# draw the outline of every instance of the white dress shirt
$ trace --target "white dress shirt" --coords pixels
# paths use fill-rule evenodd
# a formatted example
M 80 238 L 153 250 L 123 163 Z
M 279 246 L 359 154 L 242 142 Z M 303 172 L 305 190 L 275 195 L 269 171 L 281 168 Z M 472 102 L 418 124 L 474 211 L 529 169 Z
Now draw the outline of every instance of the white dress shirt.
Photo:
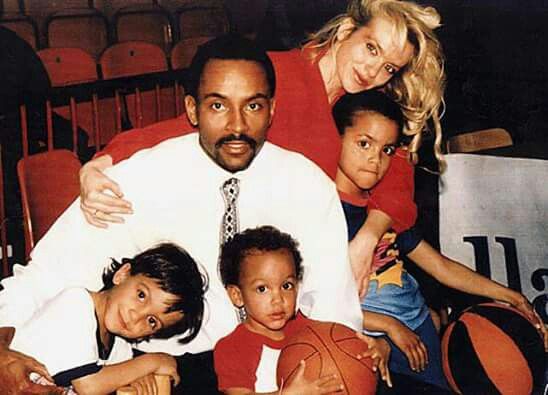
M 102 287 L 101 274 L 112 258 L 130 257 L 161 242 L 171 241 L 185 248 L 204 269 L 209 278 L 209 288 L 206 294 L 206 312 L 202 328 L 197 338 L 187 345 L 181 345 L 175 339 L 146 341 L 141 348 L 146 351 L 161 351 L 178 354 L 211 350 L 218 339 L 230 333 L 237 326 L 237 317 L 218 274 L 218 261 L 221 219 L 224 211 L 224 201 L 219 187 L 231 176 L 240 179 L 240 191 L 237 202 L 240 230 L 270 224 L 298 240 L 303 258 L 304 276 L 299 293 L 298 308 L 310 318 L 343 323 L 357 330 L 362 322 L 359 300 L 348 259 L 345 220 L 335 185 L 315 164 L 299 154 L 285 150 L 266 142 L 248 168 L 232 174 L 218 166 L 200 147 L 197 133 L 168 140 L 152 148 L 139 152 L 109 169 L 108 175 L 118 182 L 127 199 L 132 202 L 134 214 L 126 217 L 124 224 L 111 224 L 108 229 L 98 229 L 86 223 L 80 211 L 78 199 L 71 205 L 33 250 L 31 262 L 25 267 L 16 266 L 14 276 L 3 281 L 4 290 L 0 294 L 0 326 L 21 324 L 48 299 L 67 287 L 85 287 L 94 291 Z

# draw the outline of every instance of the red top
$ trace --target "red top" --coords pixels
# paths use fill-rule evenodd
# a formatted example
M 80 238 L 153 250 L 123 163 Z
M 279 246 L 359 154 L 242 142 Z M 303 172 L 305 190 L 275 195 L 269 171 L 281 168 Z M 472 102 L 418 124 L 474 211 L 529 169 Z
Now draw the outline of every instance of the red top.
M 270 52 L 269 55 L 273 62 L 277 77 L 276 98 L 276 110 L 271 127 L 268 132 L 268 140 L 273 143 L 289 150 L 300 152 L 320 166 L 331 178 L 335 178 L 340 151 L 340 138 L 331 114 L 331 109 L 320 72 L 317 64 L 312 64 L 303 56 L 300 50 L 281 52 Z M 370 208 L 376 208 L 386 213 L 393 219 L 395 228 L 405 230 L 414 224 L 417 212 L 413 197 L 414 188 L 413 167 L 407 160 L 405 151 L 400 150 L 393 159 L 390 167 L 384 178 L 372 191 L 369 203 Z M 175 119 L 165 121 L 118 135 L 109 143 L 104 152 L 112 157 L 114 163 L 127 158 L 138 150 L 150 147 L 166 139 L 188 133 L 193 130 L 185 115 Z
M 299 331 L 312 321 L 300 313 L 298 313 L 295 318 L 287 322 L 283 330 L 285 339 L 278 341 L 271 339 L 263 335 L 250 331 L 244 324 L 240 324 L 234 331 L 227 336 L 219 340 L 214 349 L 214 362 L 215 370 L 218 380 L 218 388 L 222 391 L 231 388 L 245 388 L 254 390 L 259 375 L 267 373 L 257 371 L 263 359 L 267 359 L 276 358 L 275 362 L 277 363 L 278 353 L 265 352 L 265 348 L 272 350 L 280 350 L 286 345 L 287 341 L 291 336 Z

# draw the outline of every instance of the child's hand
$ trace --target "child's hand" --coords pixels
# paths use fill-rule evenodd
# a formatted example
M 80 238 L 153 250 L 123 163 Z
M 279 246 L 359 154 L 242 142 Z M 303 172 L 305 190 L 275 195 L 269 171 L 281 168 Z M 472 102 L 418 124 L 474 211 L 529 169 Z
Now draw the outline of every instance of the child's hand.
M 406 355 L 411 369 L 416 372 L 423 371 L 428 363 L 428 355 L 427 348 L 421 340 L 419 336 L 399 321 L 396 319 L 387 331 L 387 334 L 395 345 Z
M 327 376 L 311 381 L 307 380 L 304 375 L 305 369 L 305 362 L 303 359 L 299 365 L 294 377 L 288 382 L 287 386 L 281 385 L 281 389 L 280 393 L 284 395 L 317 395 L 342 392 L 344 388 L 339 379 L 334 375 Z
M 149 374 L 131 383 L 130 387 L 134 388 L 137 392 L 137 395 L 157 395 L 158 390 L 155 379 L 153 374 Z
M 170 355 L 163 353 L 152 353 L 146 355 L 151 355 L 155 364 L 156 368 L 154 371 L 154 374 L 169 376 L 172 380 L 175 386 L 180 382 L 180 378 L 177 372 L 177 364 L 175 359 Z
M 356 332 L 357 337 L 366 342 L 369 349 L 364 353 L 357 356 L 358 359 L 367 358 L 367 357 L 372 358 L 374 363 L 373 367 L 373 371 L 379 370 L 382 380 L 386 382 L 389 387 L 392 387 L 392 384 L 388 364 L 391 350 L 388 342 L 384 339 L 371 337 L 358 332 Z

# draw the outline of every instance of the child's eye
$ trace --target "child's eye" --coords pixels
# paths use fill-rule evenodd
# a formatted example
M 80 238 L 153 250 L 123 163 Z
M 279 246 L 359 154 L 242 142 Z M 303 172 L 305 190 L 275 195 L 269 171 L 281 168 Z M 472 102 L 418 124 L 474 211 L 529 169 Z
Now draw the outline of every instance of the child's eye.
M 391 156 L 395 154 L 396 150 L 395 146 L 385 146 L 383 149 L 383 153 L 387 154 L 385 155 Z
M 148 324 L 151 329 L 156 329 L 157 325 L 158 326 L 156 318 L 154 316 L 150 316 L 146 318 L 148 319 L 147 320 Z
M 358 145 L 361 149 L 362 148 L 366 149 L 370 147 L 370 143 L 368 141 L 364 140 L 360 140 L 359 142 L 358 140 Z
M 292 290 L 294 288 L 294 284 L 291 282 L 284 282 L 286 283 L 282 284 L 282 289 L 285 290 Z
M 144 291 L 140 290 L 137 291 L 137 295 L 139 299 L 140 301 L 141 299 L 141 301 L 145 299 L 146 295 Z
M 261 285 L 256 288 L 256 289 L 258 293 L 265 293 L 267 289 L 267 287 L 263 285 Z

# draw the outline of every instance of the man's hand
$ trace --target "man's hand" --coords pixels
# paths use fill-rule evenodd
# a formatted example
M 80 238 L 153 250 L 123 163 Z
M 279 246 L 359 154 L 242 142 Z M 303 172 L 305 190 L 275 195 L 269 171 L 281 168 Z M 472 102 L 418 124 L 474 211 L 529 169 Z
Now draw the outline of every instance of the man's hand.
M 124 219 L 120 216 L 115 214 L 132 214 L 131 202 L 123 199 L 123 194 L 118 184 L 105 175 L 103 171 L 112 165 L 112 161 L 108 155 L 104 155 L 89 162 L 80 169 L 79 180 L 80 178 L 80 187 L 81 209 L 87 222 L 97 227 L 104 228 L 108 227 L 108 222 L 115 223 L 123 223 Z
M 53 382 L 45 366 L 34 359 L 18 352 L 2 347 L 0 350 L 0 387 L 2 390 L 2 394 L 9 395 L 22 395 L 39 394 L 41 395 L 60 394 L 64 393 L 62 389 L 53 385 L 40 385 L 31 381 L 29 376 L 33 371 Z

